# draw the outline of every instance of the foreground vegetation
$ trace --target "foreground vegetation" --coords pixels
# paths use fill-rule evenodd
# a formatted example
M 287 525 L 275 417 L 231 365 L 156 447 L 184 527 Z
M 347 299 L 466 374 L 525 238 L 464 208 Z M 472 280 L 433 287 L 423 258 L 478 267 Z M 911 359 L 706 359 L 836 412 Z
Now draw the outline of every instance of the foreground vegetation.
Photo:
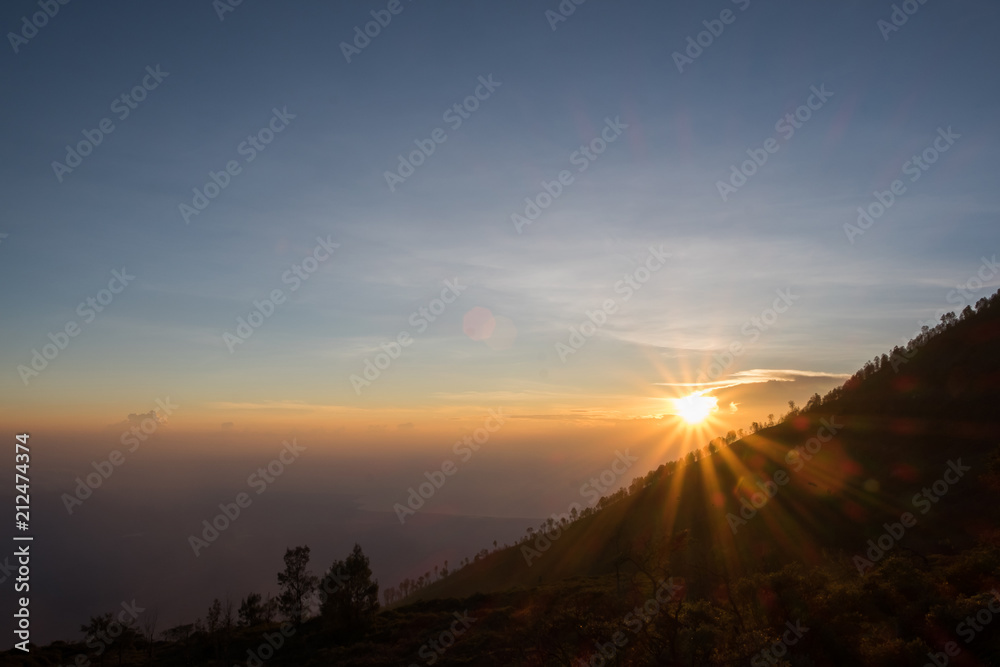
M 1000 293 L 919 333 L 909 344 L 877 357 L 841 387 L 783 416 L 712 441 L 704 449 L 663 465 L 584 511 L 556 514 L 515 544 L 482 551 L 473 560 L 382 592 L 388 607 L 379 607 L 379 589 L 360 546 L 317 577 L 310 573 L 308 547 L 289 548 L 278 580 L 283 594 L 273 602 L 251 593 L 237 605 L 216 600 L 202 620 L 157 634 L 154 619 L 140 618 L 110 642 L 95 641 L 115 620 L 100 616 L 83 627 L 84 643 L 56 643 L 25 655 L 14 651 L 0 657 L 10 665 L 99 664 L 146 665 L 845 665 L 1000 665 L 1000 456 L 997 401 L 1000 381 Z

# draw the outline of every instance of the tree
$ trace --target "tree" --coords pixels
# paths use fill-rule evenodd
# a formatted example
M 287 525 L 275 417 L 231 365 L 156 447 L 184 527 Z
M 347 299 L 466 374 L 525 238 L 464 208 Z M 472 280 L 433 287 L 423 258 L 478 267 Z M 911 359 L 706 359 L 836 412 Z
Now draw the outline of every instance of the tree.
M 129 624 L 119 624 L 120 630 L 120 636 L 113 640 L 118 649 L 118 664 L 120 667 L 123 663 L 123 656 L 126 649 L 130 649 L 133 646 L 140 635 L 130 622 Z
M 189 639 L 196 630 L 196 625 L 192 623 L 176 626 L 163 632 L 163 638 L 181 648 L 183 657 L 187 664 L 193 664 L 192 653 L 192 648 L 188 641 Z
M 216 658 L 219 658 L 221 641 L 220 636 L 224 623 L 224 614 L 222 602 L 216 597 L 211 604 L 206 614 L 205 629 Z
M 335 561 L 324 578 L 336 580 L 335 586 L 329 586 L 325 580 L 323 590 L 328 591 L 332 590 L 323 602 L 320 612 L 327 626 L 338 639 L 359 639 L 372 625 L 375 613 L 379 609 L 378 594 L 379 588 L 377 580 L 373 580 L 369 560 L 364 554 L 359 544 L 355 544 L 351 554 L 344 560 Z
M 183 625 L 179 625 L 164 631 L 162 636 L 169 642 L 176 643 L 182 643 L 187 641 L 191 636 L 194 630 L 194 624 L 185 624 Z
M 262 605 L 262 621 L 268 625 L 272 624 L 277 613 L 279 601 L 269 593 L 267 598 Z
M 278 582 L 281 588 L 281 593 L 279 597 L 279 608 L 286 617 L 296 625 L 300 625 L 306 616 L 308 602 L 318 583 L 317 577 L 311 574 L 307 569 L 310 556 L 310 549 L 307 545 L 293 548 L 287 548 L 284 556 L 285 570 L 278 574 Z
M 152 609 L 145 613 L 141 625 L 143 639 L 146 641 L 148 653 L 148 664 L 153 664 L 156 630 L 158 619 L 158 610 Z
M 247 627 L 252 627 L 262 623 L 264 612 L 261 593 L 251 593 L 242 600 L 238 611 L 239 621 L 239 625 Z
M 206 631 L 211 637 L 221 628 L 222 610 L 222 605 L 219 599 L 215 598 L 211 604 L 206 615 Z
M 227 594 L 224 602 L 222 606 L 221 629 L 221 647 L 223 660 L 229 663 L 229 657 L 230 645 L 233 629 L 235 626 L 235 620 L 233 610 L 234 605 L 228 594 Z
M 114 621 L 113 613 L 107 613 L 102 615 L 91 617 L 88 623 L 81 626 L 80 630 L 85 634 L 85 643 L 89 646 L 96 640 L 100 642 L 97 655 L 101 659 L 99 664 L 104 665 L 104 656 L 109 646 L 104 641 L 108 636 L 107 632 Z
M 222 626 L 227 632 L 236 625 L 233 610 L 234 604 L 227 593 L 223 607 Z

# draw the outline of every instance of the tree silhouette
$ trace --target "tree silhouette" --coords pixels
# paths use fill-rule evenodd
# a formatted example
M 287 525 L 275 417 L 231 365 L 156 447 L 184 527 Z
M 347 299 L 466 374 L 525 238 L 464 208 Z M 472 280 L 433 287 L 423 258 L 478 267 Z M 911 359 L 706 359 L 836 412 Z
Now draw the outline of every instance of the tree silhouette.
M 359 544 L 355 544 L 353 549 L 346 559 L 335 561 L 326 575 L 326 578 L 336 578 L 337 586 L 326 586 L 324 581 L 324 590 L 332 590 L 323 602 L 320 612 L 327 626 L 338 640 L 360 639 L 372 625 L 375 613 L 379 608 L 378 595 L 379 587 L 377 581 L 373 581 L 369 560 L 364 554 Z
M 238 613 L 240 626 L 251 627 L 256 626 L 262 622 L 264 611 L 262 603 L 262 596 L 258 593 L 251 593 L 242 600 Z
M 220 629 L 222 614 L 222 606 L 221 601 L 216 597 L 211 604 L 206 615 L 206 631 L 210 636 L 214 636 L 216 632 Z
M 142 636 L 146 642 L 148 654 L 147 658 L 150 665 L 154 663 L 154 653 L 156 630 L 158 619 L 158 609 L 150 609 L 144 616 L 141 624 Z
M 262 621 L 269 625 L 273 622 L 278 609 L 279 602 L 277 598 L 272 597 L 269 592 L 267 599 L 263 602 L 262 609 Z
M 281 593 L 279 597 L 279 608 L 285 616 L 297 626 L 301 624 L 307 613 L 307 604 L 318 583 L 317 577 L 311 574 L 307 569 L 310 556 L 310 549 L 307 545 L 293 548 L 287 548 L 284 556 L 285 570 L 278 574 L 278 582 L 281 588 Z
M 98 639 L 102 642 L 96 656 L 100 659 L 99 665 L 104 665 L 104 656 L 108 647 L 105 643 L 103 638 L 108 636 L 107 632 L 114 621 L 112 613 L 107 613 L 102 615 L 91 617 L 88 623 L 81 626 L 80 630 L 85 634 L 85 641 L 88 646 L 92 643 L 94 639 Z

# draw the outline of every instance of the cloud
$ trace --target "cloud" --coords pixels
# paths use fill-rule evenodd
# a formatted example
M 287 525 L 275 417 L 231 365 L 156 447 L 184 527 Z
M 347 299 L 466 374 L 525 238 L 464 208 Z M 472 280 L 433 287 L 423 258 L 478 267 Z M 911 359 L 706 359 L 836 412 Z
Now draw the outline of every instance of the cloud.
M 146 413 L 130 413 L 124 421 L 115 424 L 111 424 L 108 428 L 115 429 L 130 429 L 134 427 L 141 428 L 143 423 L 149 420 L 158 425 L 166 424 L 167 420 L 166 417 L 158 415 L 154 409 Z
M 415 425 L 414 424 L 413 422 L 408 422 L 406 423 L 402 423 L 397 425 L 397 430 L 409 430 L 413 429 Z
M 800 379 L 815 378 L 848 379 L 851 375 L 815 371 L 788 369 L 752 369 L 734 373 L 726 379 L 699 383 L 654 383 L 661 386 L 690 387 L 701 387 L 715 390 L 722 389 L 748 384 L 753 384 L 771 382 L 793 382 Z
M 616 421 L 608 418 L 576 414 L 565 413 L 561 414 L 532 414 L 510 415 L 505 417 L 509 419 L 547 420 L 567 421 L 580 420 L 592 420 L 599 419 L 601 420 Z M 574 413 L 578 411 L 571 411 Z
M 313 412 L 328 412 L 348 409 L 348 406 L 290 401 L 264 401 L 262 402 L 217 402 L 209 403 L 208 407 L 217 410 L 283 411 L 308 413 Z

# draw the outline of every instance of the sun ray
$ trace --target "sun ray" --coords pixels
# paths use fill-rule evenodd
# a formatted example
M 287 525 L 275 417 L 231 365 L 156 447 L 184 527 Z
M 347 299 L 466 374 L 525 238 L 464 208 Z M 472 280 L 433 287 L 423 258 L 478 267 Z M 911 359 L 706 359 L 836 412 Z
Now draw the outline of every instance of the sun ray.
M 674 412 L 689 424 L 700 424 L 718 410 L 718 399 L 714 396 L 706 395 L 709 390 L 702 390 L 680 398 L 671 399 Z

